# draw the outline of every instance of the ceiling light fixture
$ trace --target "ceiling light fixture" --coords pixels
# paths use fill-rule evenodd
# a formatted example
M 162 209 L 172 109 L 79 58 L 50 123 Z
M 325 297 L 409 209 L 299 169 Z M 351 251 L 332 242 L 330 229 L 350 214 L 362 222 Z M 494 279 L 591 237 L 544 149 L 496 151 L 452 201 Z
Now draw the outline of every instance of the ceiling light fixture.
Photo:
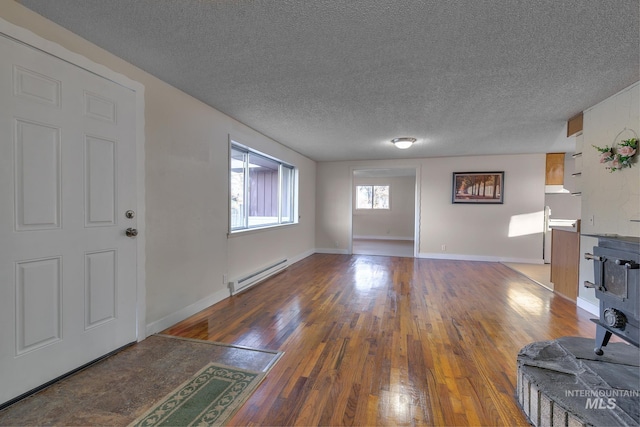
M 395 138 L 390 141 L 398 148 L 401 149 L 406 149 L 412 146 L 412 144 L 416 142 L 417 140 L 416 138 L 408 137 L 403 137 L 399 138 Z

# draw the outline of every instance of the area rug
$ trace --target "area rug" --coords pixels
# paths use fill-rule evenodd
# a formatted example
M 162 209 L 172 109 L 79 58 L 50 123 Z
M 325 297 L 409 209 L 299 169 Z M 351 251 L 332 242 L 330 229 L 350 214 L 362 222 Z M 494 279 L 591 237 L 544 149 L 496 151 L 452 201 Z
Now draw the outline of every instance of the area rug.
M 174 405 L 166 400 L 179 390 L 193 391 L 190 398 L 182 400 L 192 402 L 180 409 L 177 416 L 198 401 L 208 399 L 210 404 L 199 411 L 208 413 L 224 405 L 226 411 L 206 425 L 224 424 L 256 388 L 281 356 L 282 352 L 162 335 L 154 335 L 56 383 L 37 393 L 16 403 L 0 412 L 0 426 L 36 426 L 49 425 L 82 426 L 104 425 L 125 427 L 136 421 L 141 425 L 184 425 L 188 423 L 156 418 L 145 419 L 152 409 L 163 403 Z M 222 385 L 225 390 L 218 399 L 210 397 Z M 175 399 L 184 397 L 179 393 Z
M 238 369 L 214 363 L 210 363 L 198 372 L 190 379 L 170 393 L 157 404 L 130 425 L 130 427 L 155 426 L 217 426 L 222 425 L 234 414 L 236 409 L 248 398 L 264 377 L 264 373 Z

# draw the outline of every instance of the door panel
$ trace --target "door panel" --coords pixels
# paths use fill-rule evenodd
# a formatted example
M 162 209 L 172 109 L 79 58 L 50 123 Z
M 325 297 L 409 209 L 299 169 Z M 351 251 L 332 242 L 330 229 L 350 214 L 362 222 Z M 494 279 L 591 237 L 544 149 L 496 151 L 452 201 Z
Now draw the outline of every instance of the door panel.
M 27 121 L 23 119 L 15 119 L 15 154 L 14 158 L 16 207 L 16 230 L 21 231 L 43 229 L 53 229 L 60 228 L 61 190 L 60 128 Z
M 61 271 L 61 261 L 60 257 L 22 262 L 16 263 L 16 354 L 20 355 L 27 352 L 33 351 L 62 339 L 61 328 L 61 300 L 62 294 Z
M 124 211 L 136 209 L 135 92 L 69 63 L 0 35 L 0 142 L 0 325 L 0 404 L 7 401 L 116 349 L 136 340 L 136 241 L 125 236 L 124 229 L 135 226 L 135 219 L 125 218 Z
M 114 249 L 105 251 L 89 253 L 85 255 L 85 294 L 86 298 L 85 305 L 86 316 L 85 329 L 91 328 L 116 318 L 117 302 L 117 267 L 116 263 L 117 257 L 117 253 Z
M 85 164 L 84 168 L 85 174 L 85 226 L 90 227 L 115 225 L 116 209 L 116 173 L 117 167 L 115 154 L 116 148 L 116 141 L 92 136 L 85 136 Z

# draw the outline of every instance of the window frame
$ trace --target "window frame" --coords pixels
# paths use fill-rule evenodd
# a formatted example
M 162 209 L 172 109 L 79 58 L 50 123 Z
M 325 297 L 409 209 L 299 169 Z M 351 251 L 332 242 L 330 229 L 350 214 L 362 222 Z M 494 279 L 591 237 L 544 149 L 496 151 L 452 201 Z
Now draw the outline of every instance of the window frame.
M 296 166 L 254 149 L 229 137 L 228 174 L 229 183 L 228 188 L 228 234 L 231 235 L 256 230 L 293 225 L 298 223 L 298 170 Z M 271 187 L 277 187 L 277 215 L 274 222 L 251 224 L 251 183 L 250 165 L 252 157 L 261 159 L 267 162 L 277 163 L 277 184 Z M 243 153 L 243 190 L 242 198 L 244 203 L 241 210 L 242 224 L 234 226 L 233 213 L 233 180 L 232 176 L 233 170 L 234 157 L 234 153 Z M 288 169 L 289 183 L 284 182 L 283 174 Z M 290 196 L 288 203 L 284 203 L 285 188 Z M 288 213 L 283 212 L 283 207 L 288 204 Z M 282 219 L 288 217 L 288 220 Z
M 387 211 L 391 210 L 391 184 L 355 184 L 355 194 L 356 196 L 354 200 L 355 208 L 357 211 L 364 212 Z M 387 187 L 388 191 L 387 200 L 387 207 L 380 208 L 374 207 L 374 201 L 375 187 Z M 359 207 L 358 199 L 360 187 L 371 187 L 371 192 L 372 196 L 371 203 L 371 207 Z

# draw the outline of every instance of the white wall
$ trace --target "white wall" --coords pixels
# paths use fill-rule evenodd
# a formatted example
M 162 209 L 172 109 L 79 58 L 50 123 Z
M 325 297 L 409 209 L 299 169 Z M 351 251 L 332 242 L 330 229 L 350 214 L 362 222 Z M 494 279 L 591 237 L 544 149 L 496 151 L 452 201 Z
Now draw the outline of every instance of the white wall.
M 351 169 L 359 168 L 417 167 L 420 204 L 418 217 L 420 225 L 419 252 L 422 257 L 483 260 L 496 261 L 503 260 L 542 263 L 543 245 L 542 240 L 544 197 L 545 154 L 529 155 L 433 158 L 404 161 L 399 160 L 358 162 L 320 162 L 317 166 L 316 207 L 316 246 L 320 252 L 347 253 L 349 249 L 351 204 Z M 468 205 L 451 203 L 452 172 L 505 171 L 504 205 Z
M 501 260 L 519 262 L 543 262 L 543 227 L 545 154 L 527 155 L 487 156 L 424 159 L 422 171 L 422 191 L 420 252 L 426 256 L 471 259 Z M 485 205 L 451 204 L 452 172 L 504 171 L 504 204 Z M 446 251 L 442 251 L 442 245 L 446 245 Z
M 402 177 L 378 177 L 372 178 L 354 177 L 352 212 L 353 212 L 353 237 L 370 238 L 399 239 L 414 240 L 415 206 L 415 184 L 416 178 L 412 175 Z M 388 210 L 356 209 L 355 198 L 357 185 L 388 185 L 390 189 L 390 205 Z
M 350 240 L 352 233 L 350 217 L 352 172 L 350 168 L 350 163 L 344 162 L 321 162 L 317 164 L 316 181 L 316 227 L 315 234 L 316 248 L 319 252 L 336 253 L 348 253 Z
M 147 332 L 153 333 L 230 294 L 223 282 L 224 273 L 230 276 L 259 267 L 277 257 L 300 258 L 312 253 L 314 247 L 315 185 L 315 163 L 139 69 L 34 13 L 15 2 L 4 0 L 0 9 L 0 17 L 143 84 L 145 88 L 146 240 L 146 304 Z M 237 238 L 227 239 L 228 215 L 228 140 L 230 134 L 246 144 L 297 166 L 300 174 L 300 224 L 282 229 L 249 233 Z
M 640 180 L 640 165 L 637 159 L 633 166 L 619 171 L 609 172 L 599 162 L 599 153 L 592 145 L 603 147 L 640 134 L 640 93 L 639 84 L 637 83 L 592 107 L 584 112 L 584 123 L 582 147 L 582 171 L 581 180 L 582 222 L 581 253 L 592 252 L 593 246 L 597 245 L 597 239 L 583 235 L 588 234 L 616 234 L 626 236 L 640 236 Z M 593 281 L 593 263 L 581 257 L 580 285 L 586 280 Z M 579 299 L 597 304 L 594 290 L 579 285 Z M 633 130 L 624 132 L 625 128 Z

